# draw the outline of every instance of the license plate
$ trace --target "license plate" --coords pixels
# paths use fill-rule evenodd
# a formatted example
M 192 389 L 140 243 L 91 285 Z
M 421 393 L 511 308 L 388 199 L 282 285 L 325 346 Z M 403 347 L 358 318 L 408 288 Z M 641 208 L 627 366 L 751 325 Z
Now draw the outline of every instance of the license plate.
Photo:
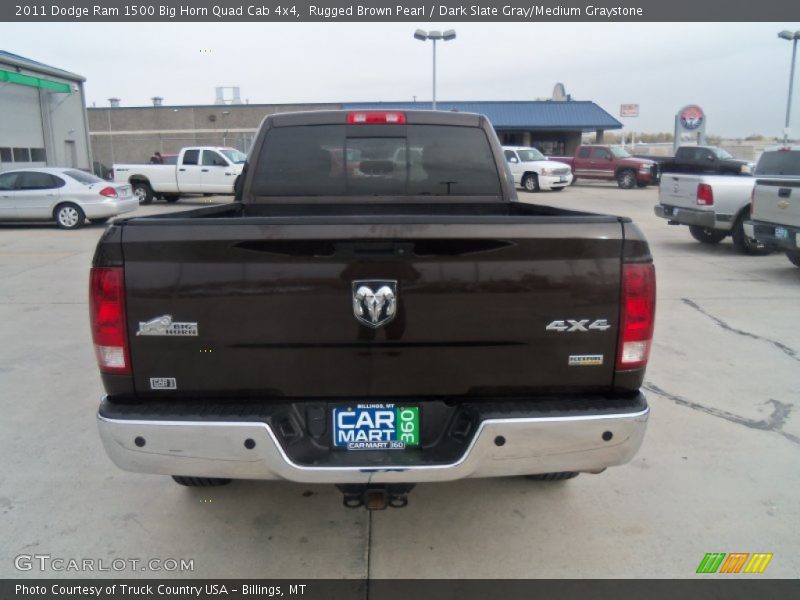
M 562 176 L 559 178 L 559 182 L 562 183 L 567 181 L 567 180 L 566 176 Z
M 350 406 L 333 408 L 332 415 L 333 447 L 349 450 L 402 450 L 408 447 L 418 446 L 420 442 L 420 430 L 419 407 L 393 404 L 375 404 L 370 403 Z
M 787 240 L 788 238 L 788 231 L 786 228 L 780 227 L 775 227 L 774 235 L 776 239 Z

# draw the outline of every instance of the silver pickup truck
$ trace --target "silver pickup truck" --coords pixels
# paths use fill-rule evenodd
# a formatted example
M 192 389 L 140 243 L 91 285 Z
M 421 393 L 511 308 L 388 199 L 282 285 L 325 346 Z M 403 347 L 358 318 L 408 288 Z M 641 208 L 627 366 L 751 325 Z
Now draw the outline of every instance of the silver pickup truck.
M 788 258 L 794 265 L 800 267 L 800 145 L 766 149 L 759 164 L 763 166 L 764 172 L 771 175 L 757 178 L 752 196 L 751 220 L 744 224 L 746 234 L 769 246 L 781 248 L 785 251 Z
M 761 255 L 770 253 L 772 248 L 745 234 L 744 224 L 750 215 L 750 200 L 755 180 L 751 177 L 746 177 L 727 175 L 700 175 L 665 173 L 662 177 L 659 190 L 659 202 L 654 209 L 656 216 L 666 219 L 670 225 L 688 225 L 691 236 L 703 244 L 717 244 L 730 235 L 734 246 L 741 253 L 751 255 Z

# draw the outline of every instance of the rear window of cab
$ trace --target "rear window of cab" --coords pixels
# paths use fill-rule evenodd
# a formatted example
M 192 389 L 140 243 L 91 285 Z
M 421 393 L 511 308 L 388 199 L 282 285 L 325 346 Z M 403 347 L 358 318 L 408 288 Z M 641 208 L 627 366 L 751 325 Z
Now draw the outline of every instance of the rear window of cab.
M 258 196 L 493 196 L 501 194 L 500 180 L 491 146 L 484 131 L 477 127 L 426 125 L 308 125 L 272 128 L 268 131 L 254 172 L 253 191 Z

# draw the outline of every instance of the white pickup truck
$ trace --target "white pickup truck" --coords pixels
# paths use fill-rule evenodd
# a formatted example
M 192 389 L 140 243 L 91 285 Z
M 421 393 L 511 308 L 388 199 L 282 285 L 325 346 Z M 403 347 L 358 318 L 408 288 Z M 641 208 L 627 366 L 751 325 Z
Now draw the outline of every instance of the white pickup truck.
M 161 196 L 168 202 L 176 202 L 184 193 L 219 194 L 234 194 L 237 180 L 241 174 L 247 156 L 234 148 L 220 147 L 188 147 L 182 149 L 177 158 L 176 164 L 114 164 L 113 169 L 114 182 L 119 183 L 131 183 L 134 195 L 139 199 L 140 204 L 150 204 L 155 196 Z
M 700 175 L 663 173 L 659 189 L 659 202 L 655 207 L 656 216 L 666 219 L 670 225 L 688 225 L 691 236 L 703 244 L 717 244 L 730 235 L 735 248 L 741 253 L 751 255 L 761 255 L 771 253 L 771 248 L 747 235 L 744 230 L 744 223 L 750 216 L 750 200 L 755 179 L 750 177 L 741 177 L 730 175 Z
M 571 184 L 573 179 L 572 170 L 568 164 L 549 160 L 537 149 L 529 147 L 504 146 L 503 150 L 515 183 L 529 192 L 544 190 L 560 191 Z
M 744 227 L 747 234 L 770 246 L 783 249 L 787 257 L 795 266 L 800 267 L 800 145 L 766 149 L 759 163 L 762 172 L 762 176 L 757 176 L 752 196 L 751 221 L 746 222 Z

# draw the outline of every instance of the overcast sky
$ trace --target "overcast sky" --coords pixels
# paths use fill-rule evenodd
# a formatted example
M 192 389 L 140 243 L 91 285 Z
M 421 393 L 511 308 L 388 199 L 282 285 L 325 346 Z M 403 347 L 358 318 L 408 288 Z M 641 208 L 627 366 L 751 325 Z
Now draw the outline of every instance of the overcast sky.
M 627 128 L 649 132 L 672 131 L 674 114 L 684 104 L 697 103 L 707 112 L 708 133 L 734 137 L 752 134 L 781 135 L 784 122 L 792 44 L 776 37 L 780 29 L 800 30 L 800 23 L 712 24 L 551 23 L 499 24 L 397 23 L 199 24 L 179 23 L 145 24 L 57 23 L 0 25 L 0 48 L 85 76 L 88 105 L 106 106 L 109 96 L 121 97 L 123 106 L 148 105 L 150 96 L 163 96 L 167 104 L 213 104 L 215 85 L 238 85 L 249 103 L 372 101 L 430 100 L 431 90 L 431 43 L 413 40 L 413 30 L 456 28 L 458 39 L 438 45 L 438 100 L 522 100 L 549 97 L 556 82 L 563 82 L 574 99 L 593 100 L 617 117 L 620 103 L 640 103 L 640 118 L 623 120 Z M 792 109 L 793 134 L 800 135 L 800 90 L 797 85 Z

